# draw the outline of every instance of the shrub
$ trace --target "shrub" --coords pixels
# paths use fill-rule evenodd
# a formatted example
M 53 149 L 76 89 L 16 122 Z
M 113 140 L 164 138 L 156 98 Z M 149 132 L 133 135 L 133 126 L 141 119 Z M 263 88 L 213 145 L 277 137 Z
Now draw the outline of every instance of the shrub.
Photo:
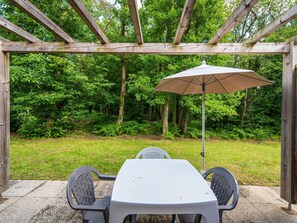
M 18 130 L 17 133 L 21 135 L 22 137 L 27 138 L 44 138 L 42 137 L 51 138 L 55 138 L 64 136 L 71 132 L 73 129 L 73 125 L 69 120 L 67 116 L 65 116 L 59 119 L 54 120 L 50 119 L 47 120 L 43 119 L 39 119 L 36 117 L 32 115 L 27 114 L 27 115 L 23 117 L 23 121 Z

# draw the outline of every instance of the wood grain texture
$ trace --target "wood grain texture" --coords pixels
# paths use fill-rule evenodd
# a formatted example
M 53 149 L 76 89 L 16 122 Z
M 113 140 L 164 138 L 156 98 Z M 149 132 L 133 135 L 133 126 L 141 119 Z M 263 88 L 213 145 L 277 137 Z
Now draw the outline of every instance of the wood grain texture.
M 50 31 L 52 32 L 58 37 L 62 40 L 68 43 L 73 42 L 75 41 L 63 30 L 56 24 L 50 19 L 28 0 L 11 0 L 11 2 L 19 8 L 19 9 L 27 14 L 36 21 L 38 22 Z
M 178 44 L 180 43 L 186 28 L 189 22 L 192 11 L 196 2 L 196 0 L 186 0 L 181 17 L 179 23 L 175 36 L 174 40 L 174 44 Z
M 216 44 L 220 41 L 222 37 L 226 35 L 236 24 L 242 20 L 242 18 L 250 12 L 253 7 L 259 0 L 243 0 L 230 16 L 228 18 L 226 21 L 217 32 L 211 39 L 209 42 L 209 43 Z
M 296 177 L 297 153 L 296 145 L 297 139 L 297 121 L 296 117 L 297 113 L 296 104 L 297 106 L 296 77 L 297 55 L 297 46 L 292 41 L 290 44 L 290 53 L 283 56 L 283 62 L 282 90 L 282 125 L 281 132 L 282 136 L 281 145 L 281 197 L 291 204 L 297 204 L 297 175 Z
M 41 40 L 37 38 L 33 35 L 24 30 L 16 25 L 12 23 L 6 19 L 2 17 L 0 17 L 0 27 L 1 27 L 12 33 L 13 33 L 26 40 L 33 43 L 34 42 L 41 42 Z
M 9 91 L 9 53 L 2 53 L 0 45 L 0 193 L 7 189 L 9 186 L 9 155 L 10 133 L 10 109 L 9 104 L 10 106 Z
M 78 14 L 81 18 L 100 41 L 102 44 L 106 44 L 110 42 L 98 25 L 93 17 L 84 4 L 81 0 L 68 0 L 69 3 L 72 7 Z
M 130 10 L 131 16 L 133 22 L 135 33 L 136 33 L 137 41 L 138 44 L 142 44 L 144 43 L 142 34 L 142 30 L 141 26 L 140 19 L 137 6 L 137 0 L 128 0 L 128 5 Z
M 297 17 L 297 5 L 296 5 L 284 13 L 279 17 L 272 22 L 270 23 L 261 30 L 245 41 L 247 43 L 253 44 L 259 41 L 273 32 L 290 21 Z
M 136 43 L 112 43 L 108 44 L 82 43 L 72 43 L 66 44 L 62 42 L 57 42 L 51 43 L 47 42 L 37 43 L 11 42 L 3 42 L 3 51 L 8 52 L 31 53 L 33 52 L 38 53 L 84 53 L 107 54 L 105 53 L 114 54 L 152 54 L 175 55 L 193 55 L 201 54 L 205 55 L 228 54 L 284 54 L 289 53 L 289 43 L 258 43 L 253 45 L 249 45 L 240 43 L 225 43 L 213 45 L 214 44 L 196 43 L 183 43 L 176 45 L 172 43 L 168 44 L 156 43 L 145 43 L 140 45 Z

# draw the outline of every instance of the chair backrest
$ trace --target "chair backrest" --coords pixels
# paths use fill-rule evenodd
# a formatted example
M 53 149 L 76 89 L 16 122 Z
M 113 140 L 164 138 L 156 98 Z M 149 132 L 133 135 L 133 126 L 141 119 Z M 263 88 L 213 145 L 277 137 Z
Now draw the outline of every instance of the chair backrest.
M 143 149 L 136 155 L 136 159 L 141 159 L 139 158 L 146 159 L 163 159 L 165 158 L 170 159 L 170 155 L 167 152 L 160 148 L 154 147 L 148 147 Z
M 71 196 L 73 194 L 78 204 L 83 205 L 90 205 L 95 202 L 96 198 L 95 199 L 94 185 L 92 173 L 93 172 L 97 174 L 98 171 L 94 168 L 89 166 L 81 166 L 76 169 L 70 176 L 67 186 L 66 190 L 67 196 L 68 201 L 71 207 L 72 201 Z
M 203 175 L 205 179 L 208 175 L 213 174 L 212 178 L 211 179 L 211 188 L 216 196 L 218 201 L 218 205 L 227 205 L 228 202 L 232 195 L 233 193 L 233 200 L 232 204 L 227 208 L 230 210 L 236 207 L 239 195 L 239 191 L 237 182 L 233 174 L 226 169 L 221 167 L 216 167 L 208 170 L 203 174 Z

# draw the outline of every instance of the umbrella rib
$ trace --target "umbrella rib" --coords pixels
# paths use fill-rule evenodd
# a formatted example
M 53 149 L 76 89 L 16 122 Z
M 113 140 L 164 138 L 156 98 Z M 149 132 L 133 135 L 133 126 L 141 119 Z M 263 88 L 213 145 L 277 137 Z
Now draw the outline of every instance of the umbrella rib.
M 198 79 L 196 78 L 198 77 L 194 76 L 194 79 L 198 81 L 196 82 L 200 83 L 198 85 L 202 86 L 203 83 Z
M 183 92 L 182 95 L 184 95 L 184 94 L 187 90 L 195 78 L 194 77 L 191 81 L 191 82 L 188 83 L 188 85 Z
M 213 74 L 211 75 L 211 78 L 205 83 L 205 85 L 211 84 L 211 83 L 214 83 L 215 81 L 214 82 L 210 82 L 210 81 L 215 78 L 215 75 Z M 210 82 L 210 83 L 209 82 Z
M 249 75 L 245 75 L 241 73 L 234 73 L 226 77 L 220 79 L 216 78 L 216 79 L 220 81 L 228 78 L 232 76 L 237 75 L 243 76 L 251 79 L 257 80 L 268 83 L 271 83 L 271 81 L 267 80 L 263 80 L 258 78 L 247 76 Z M 209 84 L 213 83 L 215 82 L 212 82 Z
M 268 83 L 272 83 L 272 82 L 268 80 L 269 81 L 260 79 L 259 78 L 251 77 L 250 76 L 239 73 L 235 73 L 233 74 L 232 74 L 226 77 L 220 79 L 216 78 L 216 80 L 221 81 L 228 78 L 233 76 L 235 75 L 239 75 L 252 79 Z M 209 83 L 208 84 L 208 85 L 216 82 L 217 81 L 213 81 Z
M 156 90 L 157 90 L 162 87 L 173 81 L 174 81 L 174 79 L 170 79 L 169 81 L 159 86 Z
M 237 74 L 248 78 L 260 81 L 271 84 L 274 83 L 272 81 L 260 79 L 259 78 L 251 77 L 250 76 L 238 73 L 235 74 Z
M 232 76 L 234 76 L 234 74 L 232 74 L 228 76 L 220 79 L 216 78 L 217 81 L 219 81 L 226 79 Z M 214 82 L 210 82 L 209 84 L 215 83 L 216 81 L 212 81 Z
M 214 75 L 214 77 L 220 85 L 225 91 L 227 93 L 229 93 L 226 89 L 221 83 L 220 81 L 222 80 L 220 80 L 216 77 Z M 231 76 L 232 76 L 232 75 L 231 74 Z

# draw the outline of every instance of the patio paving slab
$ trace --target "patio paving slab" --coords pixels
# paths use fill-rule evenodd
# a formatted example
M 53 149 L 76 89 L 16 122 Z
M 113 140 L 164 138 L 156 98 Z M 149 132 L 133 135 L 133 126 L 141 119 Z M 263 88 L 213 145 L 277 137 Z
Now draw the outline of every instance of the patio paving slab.
M 80 212 L 74 211 L 69 206 L 66 197 L 66 181 L 25 181 L 11 181 L 11 187 L 1 194 L 0 203 L 0 223 L 6 223 L 10 222 L 17 223 L 81 223 L 81 216 Z M 277 187 L 240 186 L 240 198 L 237 206 L 233 211 L 224 212 L 223 218 L 223 222 L 234 223 L 297 223 L 297 215 L 290 215 L 281 209 L 281 207 L 287 207 L 287 203 L 279 197 L 279 188 Z M 137 219 L 137 223 L 169 223 L 171 219 L 171 215 L 139 215 Z M 96 197 L 102 197 L 111 194 L 113 185 L 111 181 L 95 182 Z M 296 211 L 297 205 L 291 205 Z

